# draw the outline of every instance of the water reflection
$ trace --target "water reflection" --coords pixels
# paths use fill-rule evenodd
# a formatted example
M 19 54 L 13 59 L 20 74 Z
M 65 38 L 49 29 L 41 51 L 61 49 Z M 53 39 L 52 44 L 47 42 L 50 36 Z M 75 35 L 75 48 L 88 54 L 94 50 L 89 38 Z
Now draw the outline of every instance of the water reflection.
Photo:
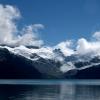
M 47 84 L 43 85 L 0 85 L 0 100 L 100 100 L 100 86 L 98 85 L 88 85 L 68 84 L 62 83 L 60 84 L 45 85 Z

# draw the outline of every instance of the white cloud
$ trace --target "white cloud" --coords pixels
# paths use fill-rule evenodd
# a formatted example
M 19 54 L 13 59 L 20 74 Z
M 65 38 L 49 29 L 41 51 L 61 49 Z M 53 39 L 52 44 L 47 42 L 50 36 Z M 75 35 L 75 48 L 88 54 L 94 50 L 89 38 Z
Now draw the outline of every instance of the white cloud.
M 45 27 L 41 24 L 35 24 L 24 27 L 20 33 L 22 35 L 17 36 L 14 34 L 20 34 L 16 32 L 20 32 L 19 31 L 17 28 L 17 26 L 15 20 L 20 18 L 21 17 L 20 12 L 17 8 L 13 7 L 14 6 L 6 5 L 7 6 L 0 5 L 0 44 L 4 44 L 13 46 L 28 45 L 37 46 L 41 46 L 43 43 L 43 41 L 38 39 L 38 34 L 37 36 L 38 30 L 39 29 L 43 28 Z
M 78 55 L 79 54 L 81 55 L 88 54 L 91 56 L 95 56 L 100 55 L 100 42 L 98 41 L 87 41 L 86 39 L 82 38 L 78 40 L 78 44 L 76 49 L 78 50 L 76 51 Z
M 100 41 L 100 32 L 96 32 L 93 34 L 93 38 L 98 39 L 96 40 Z
M 71 49 L 72 41 L 63 41 L 65 42 L 61 42 L 54 47 L 54 48 L 59 49 L 60 49 L 65 56 L 69 56 L 75 52 Z
M 38 29 L 44 28 L 45 27 L 41 24 L 33 24 L 35 25 L 30 25 L 23 28 L 21 33 L 22 35 L 21 36 L 19 35 L 17 40 L 16 43 L 17 45 L 21 45 L 32 46 L 39 46 L 40 47 L 43 43 L 43 41 L 39 39 L 38 40 L 38 36 L 37 32 L 38 34 Z
M 15 20 L 19 18 L 20 16 L 20 12 L 18 11 L 19 10 L 11 6 L 7 5 L 6 6 L 0 5 L 0 43 L 8 43 L 12 41 L 14 37 L 15 36 L 13 34 L 18 31 L 17 30 L 15 23 Z

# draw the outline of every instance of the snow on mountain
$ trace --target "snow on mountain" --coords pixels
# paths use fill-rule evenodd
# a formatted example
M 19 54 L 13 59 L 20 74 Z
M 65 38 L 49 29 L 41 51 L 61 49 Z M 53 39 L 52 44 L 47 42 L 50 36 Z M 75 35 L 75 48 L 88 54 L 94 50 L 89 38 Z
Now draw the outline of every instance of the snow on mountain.
M 54 66 L 54 62 L 57 63 L 55 62 L 59 62 L 60 64 L 59 70 L 63 73 L 65 73 L 69 71 L 69 70 L 78 69 L 76 70 L 81 70 L 86 68 L 91 67 L 100 63 L 100 59 L 99 59 L 100 57 L 99 56 L 97 57 L 98 56 L 91 58 L 91 57 L 87 55 L 83 55 L 73 54 L 69 56 L 65 56 L 61 50 L 59 47 L 59 49 L 55 48 L 47 47 L 36 48 L 32 47 L 34 48 L 29 48 L 24 46 L 14 47 L 14 48 L 6 46 L 0 46 L 0 48 L 5 48 L 7 49 L 12 53 L 16 55 L 19 55 L 23 56 L 28 59 L 38 63 L 41 63 L 41 67 L 43 63 L 41 60 L 41 59 L 45 60 L 45 64 L 43 66 L 47 66 L 47 67 L 44 68 L 47 69 L 45 68 L 51 69 L 48 66 L 53 67 Z M 54 61 L 53 63 L 53 65 L 49 60 Z M 96 59 L 97 59 L 98 62 L 96 62 Z M 44 67 L 40 68 L 43 69 L 43 68 Z M 95 62 L 93 62 L 94 60 Z
M 23 65 L 27 67 L 26 68 L 30 69 L 31 67 L 36 68 L 34 69 L 40 72 L 38 73 L 40 73 L 45 77 L 62 78 L 68 77 L 67 78 L 76 76 L 77 74 L 78 73 L 86 69 L 96 68 L 96 66 L 99 66 L 100 66 L 100 56 L 97 56 L 91 57 L 87 55 L 83 55 L 73 54 L 69 56 L 65 56 L 62 52 L 60 48 L 58 50 L 57 48 L 45 47 L 38 48 L 34 47 L 29 48 L 24 46 L 15 47 L 1 46 L 0 47 L 0 64 L 2 64 L 1 62 L 5 63 L 5 60 L 3 62 L 3 59 L 5 59 L 8 61 L 7 64 L 8 66 L 10 61 L 12 67 L 13 67 L 13 63 L 15 67 L 18 65 L 14 59 L 16 59 L 17 60 L 19 64 L 23 63 L 22 66 L 20 64 L 20 67 L 23 67 Z M 28 64 L 24 64 L 25 61 Z M 22 59 L 24 60 L 20 60 L 19 60 L 19 58 Z M 11 60 L 7 58 L 9 58 L 10 56 Z M 9 52 L 9 53 L 6 52 L 10 51 Z M 78 77 L 80 75 L 79 73 Z M 14 61 L 14 63 L 13 62 L 11 61 Z M 22 74 L 24 71 L 23 69 L 23 71 Z M 15 69 L 17 68 L 13 68 Z M 24 59 L 23 58 L 24 56 Z M 97 67 L 98 68 L 100 67 Z M 11 70 L 12 72 L 12 69 Z

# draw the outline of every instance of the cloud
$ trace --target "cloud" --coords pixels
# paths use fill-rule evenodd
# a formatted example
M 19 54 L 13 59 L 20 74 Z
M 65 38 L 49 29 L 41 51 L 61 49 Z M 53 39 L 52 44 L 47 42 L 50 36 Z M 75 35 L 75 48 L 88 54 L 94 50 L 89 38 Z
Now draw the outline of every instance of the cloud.
M 75 50 L 71 49 L 72 43 L 72 41 L 68 40 L 70 41 L 65 41 L 61 42 L 54 47 L 56 49 L 60 49 L 62 53 L 66 56 L 69 56 L 75 52 L 73 51 Z
M 6 6 L 0 5 L 0 43 L 5 43 L 3 44 L 8 43 L 12 41 L 14 37 L 14 33 L 17 32 L 17 28 L 15 22 L 16 19 L 20 18 L 20 12 L 18 11 L 19 10 L 11 6 L 7 5 Z
M 31 46 L 39 46 L 39 48 L 42 44 L 43 46 L 43 40 L 38 39 L 37 32 L 38 34 L 38 29 L 41 29 L 45 27 L 41 24 L 33 24 L 35 25 L 30 25 L 23 28 L 21 32 L 22 35 L 19 35 L 17 41 L 16 40 L 16 45 L 20 45 Z
M 67 62 L 67 63 L 62 65 L 60 68 L 60 70 L 64 73 L 69 71 L 70 70 L 75 70 L 75 67 L 71 62 Z M 72 74 L 74 74 L 73 71 Z M 75 71 L 75 72 L 76 72 L 77 71 Z M 71 73 L 70 72 L 70 74 L 71 74 Z
M 76 43 L 72 43 L 74 42 L 70 40 L 68 42 L 68 40 L 61 42 L 54 47 L 56 49 L 60 49 L 61 51 L 64 55 L 64 56 L 68 57 L 67 56 L 75 55 L 73 54 L 77 55 L 75 54 L 82 55 L 87 55 L 91 57 L 98 56 L 100 56 L 100 32 L 98 32 L 100 31 L 96 32 L 91 36 L 91 40 L 90 41 L 84 38 L 79 38 Z M 75 44 L 77 44 L 75 48 L 73 48 Z M 61 57 L 60 55 L 59 57 Z
M 79 39 L 77 43 L 78 43 L 78 44 L 76 48 L 76 50 L 77 54 L 82 55 L 90 54 L 88 55 L 93 56 L 95 56 L 100 55 L 100 41 L 88 41 L 84 38 L 80 38 L 82 39 Z
M 77 44 L 78 45 L 74 48 L 72 48 L 75 43 L 74 43 L 70 40 L 68 40 L 61 42 L 55 46 L 51 47 L 47 46 L 46 47 L 41 47 L 42 45 L 43 45 L 43 40 L 39 39 L 38 32 L 39 34 L 39 29 L 43 29 L 45 27 L 41 24 L 34 24 L 28 25 L 24 27 L 20 30 L 17 29 L 16 20 L 17 20 L 21 17 L 20 10 L 19 12 L 18 8 L 8 5 L 0 5 L 0 44 L 3 44 L 17 47 L 22 45 L 25 46 L 37 46 L 42 48 L 40 48 L 40 51 L 38 50 L 36 50 L 40 52 L 40 53 L 38 54 L 44 57 L 46 57 L 47 54 L 48 53 L 49 58 L 57 58 L 63 60 L 62 56 L 60 54 L 56 54 L 55 56 L 54 49 L 60 49 L 64 56 L 69 56 L 73 54 L 77 54 L 82 55 L 89 54 L 93 56 L 96 55 L 100 55 L 100 32 L 95 32 L 91 38 L 96 40 L 88 41 L 87 39 L 83 38 L 78 39 Z M 44 52 L 48 52 L 46 53 Z
M 100 32 L 95 32 L 92 37 L 99 41 L 100 41 Z
M 4 44 L 14 46 L 18 46 L 23 45 L 27 46 L 28 45 L 34 46 L 38 46 L 40 47 L 43 43 L 43 41 L 38 38 L 37 34 L 39 29 L 43 28 L 45 27 L 41 24 L 35 24 L 27 26 L 22 29 L 22 31 L 21 31 L 17 29 L 16 20 L 18 20 L 21 16 L 20 11 L 15 7 L 8 5 L 2 6 L 4 5 L 0 5 L 0 44 Z M 21 34 L 17 36 L 16 34 Z

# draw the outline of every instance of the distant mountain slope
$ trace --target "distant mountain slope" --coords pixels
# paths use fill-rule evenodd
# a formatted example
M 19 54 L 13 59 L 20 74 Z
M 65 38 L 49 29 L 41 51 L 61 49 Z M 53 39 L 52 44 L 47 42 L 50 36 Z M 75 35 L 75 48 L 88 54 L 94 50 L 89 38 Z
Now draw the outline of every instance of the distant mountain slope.
M 79 56 L 80 55 L 73 55 L 65 57 L 60 50 L 53 50 L 53 52 L 47 52 L 39 50 L 39 48 L 33 48 L 35 47 L 29 48 L 14 48 L 3 46 L 1 46 L 0 49 L 0 78 L 3 79 L 66 79 L 64 78 L 71 79 L 100 79 L 100 57 L 98 56 L 92 58 Z M 31 52 L 27 50 L 29 50 L 30 48 Z M 62 59 L 64 60 L 61 60 Z
M 16 79 L 19 78 L 17 79 L 24 78 L 22 79 L 29 78 L 33 78 L 37 79 L 35 78 L 40 78 L 42 77 L 40 72 L 35 68 L 33 68 L 35 67 L 31 65 L 32 62 L 24 57 L 17 55 L 15 55 L 9 52 L 7 49 L 3 48 L 1 49 L 0 50 L 0 78 L 3 78 L 1 79 L 6 78 L 4 79 L 12 78 Z

